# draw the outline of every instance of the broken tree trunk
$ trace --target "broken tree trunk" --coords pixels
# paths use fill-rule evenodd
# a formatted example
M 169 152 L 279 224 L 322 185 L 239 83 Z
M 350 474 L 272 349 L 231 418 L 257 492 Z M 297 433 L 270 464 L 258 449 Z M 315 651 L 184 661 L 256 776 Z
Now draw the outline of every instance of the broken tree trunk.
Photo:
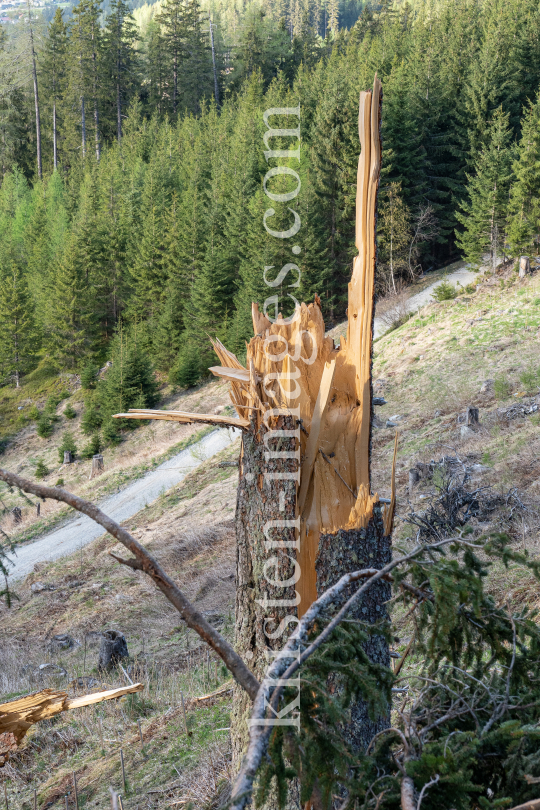
M 530 272 L 530 261 L 528 256 L 521 256 L 519 262 L 519 278 L 525 278 Z
M 4 765 L 10 755 L 17 750 L 31 726 L 42 720 L 50 718 L 60 713 L 124 696 L 144 689 L 142 682 L 129 686 L 82 696 L 70 699 L 65 691 L 46 689 L 9 702 L 0 704 L 0 767 Z
M 270 321 L 254 303 L 252 309 L 254 335 L 247 348 L 246 368 L 217 340 L 212 343 L 222 365 L 210 370 L 230 383 L 230 395 L 243 430 L 236 518 L 237 552 L 236 649 L 259 678 L 286 641 L 297 621 L 320 594 L 347 572 L 364 566 L 381 567 L 391 558 L 390 538 L 395 504 L 394 489 L 395 455 L 390 502 L 382 507 L 377 495 L 371 494 L 370 465 L 372 403 L 371 371 L 376 249 L 376 207 L 380 169 L 381 84 L 376 77 L 373 91 L 360 94 L 359 133 L 361 148 L 357 177 L 356 244 L 358 251 L 348 292 L 348 330 L 339 347 L 326 335 L 319 297 L 310 305 L 298 304 L 292 318 Z M 353 708 L 344 732 L 358 749 L 365 748 L 372 736 L 389 722 L 386 716 L 372 722 L 361 702 Z M 235 688 L 232 724 L 233 755 L 237 765 L 246 745 L 251 701 L 245 692 Z M 385 618 L 389 585 L 381 582 L 359 603 L 355 616 L 373 624 Z M 389 649 L 382 636 L 373 635 L 366 652 L 379 663 L 389 665 Z M 155 412 L 138 412 L 131 418 L 168 418 Z M 200 419 L 197 415 L 181 413 L 179 421 Z M 286 716 L 294 723 L 294 710 Z

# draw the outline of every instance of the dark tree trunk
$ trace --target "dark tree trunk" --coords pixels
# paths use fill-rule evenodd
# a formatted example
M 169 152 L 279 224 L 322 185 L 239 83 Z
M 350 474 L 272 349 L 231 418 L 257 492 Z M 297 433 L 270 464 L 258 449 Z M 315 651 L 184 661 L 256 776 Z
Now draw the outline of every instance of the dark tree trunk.
M 279 557 L 278 569 L 267 569 L 270 578 L 285 580 L 295 575 L 296 548 L 268 548 L 269 538 L 294 543 L 299 534 L 294 527 L 296 507 L 296 483 L 295 479 L 271 480 L 270 475 L 277 473 L 296 476 L 298 464 L 295 459 L 265 460 L 265 452 L 274 451 L 283 452 L 296 450 L 296 438 L 277 438 L 264 443 L 266 428 L 262 427 L 258 432 L 253 428 L 244 434 L 236 514 L 237 562 L 235 647 L 257 677 L 261 678 L 272 659 L 266 655 L 271 650 L 280 650 L 296 625 L 295 621 L 286 622 L 280 634 L 280 622 L 287 616 L 296 617 L 298 601 L 295 586 L 275 587 L 265 578 L 265 564 L 273 557 Z M 233 759 L 238 766 L 247 743 L 251 701 L 244 690 L 236 687 L 233 704 L 232 731 Z M 277 428 L 296 432 L 292 417 L 280 417 Z M 264 527 L 270 521 L 290 521 L 291 527 L 276 527 L 265 534 Z M 280 601 L 286 604 L 276 605 L 271 602 Z M 277 638 L 268 638 L 278 632 Z
M 82 140 L 82 151 L 83 159 L 86 155 L 86 132 L 85 109 L 85 100 L 83 95 L 81 98 L 81 118 Z
M 53 160 L 54 170 L 56 170 L 58 165 L 57 150 L 57 133 L 56 110 L 56 98 L 53 103 Z
M 99 671 L 106 670 L 110 670 L 115 666 L 123 659 L 128 658 L 129 654 L 126 639 L 124 635 L 114 630 L 104 631 L 101 639 L 98 664 Z
M 317 580 L 317 595 L 320 596 L 340 579 L 343 574 L 354 569 L 367 568 L 381 568 L 391 561 L 391 539 L 384 536 L 384 526 L 381 507 L 376 505 L 373 510 L 373 516 L 365 529 L 340 530 L 335 534 L 324 534 L 320 536 L 319 551 L 316 562 Z M 375 734 L 389 726 L 390 716 L 389 712 L 380 718 L 373 720 L 369 718 L 366 705 L 362 700 L 352 705 L 350 720 L 344 726 L 344 735 L 355 750 L 364 751 Z M 372 624 L 389 619 L 386 604 L 391 597 L 391 587 L 389 583 L 381 581 L 373 586 L 350 613 L 349 618 Z M 364 648 L 371 661 L 390 667 L 389 645 L 383 635 L 373 635 Z M 340 605 L 355 592 L 357 585 L 345 594 Z
M 38 83 L 36 65 L 36 55 L 34 45 L 34 36 L 32 26 L 32 16 L 29 2 L 27 2 L 28 13 L 29 17 L 29 32 L 31 52 L 33 87 L 34 92 L 35 112 L 36 141 L 38 178 L 42 180 L 42 160 L 41 137 L 40 110 L 39 102 Z

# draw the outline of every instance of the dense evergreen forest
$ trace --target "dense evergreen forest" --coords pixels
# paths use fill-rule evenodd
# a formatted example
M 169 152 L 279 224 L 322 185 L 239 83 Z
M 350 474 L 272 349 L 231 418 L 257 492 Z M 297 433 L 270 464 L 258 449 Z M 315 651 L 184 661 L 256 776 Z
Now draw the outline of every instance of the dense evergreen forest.
M 149 365 L 185 386 L 199 379 L 213 359 L 207 335 L 217 336 L 241 356 L 251 332 L 251 301 L 268 298 L 268 285 L 286 262 L 298 262 L 301 283 L 291 291 L 302 301 L 319 294 L 328 324 L 343 318 L 354 247 L 354 199 L 358 153 L 358 94 L 371 85 L 375 71 L 382 77 L 384 165 L 379 208 L 379 291 L 393 291 L 400 280 L 461 255 L 471 261 L 535 251 L 540 225 L 540 7 L 538 0 L 443 0 L 421 3 L 364 5 L 352 27 L 340 27 L 338 2 L 265 0 L 263 6 L 250 5 L 241 18 L 234 46 L 226 42 L 226 25 L 212 27 L 196 0 L 162 0 L 141 31 L 124 0 L 112 0 L 104 14 L 97 0 L 80 0 L 66 20 L 59 8 L 47 27 L 29 10 L 16 36 L 2 33 L 0 123 L 2 182 L 0 193 L 0 385 L 13 385 L 42 362 L 61 371 L 87 371 L 114 356 L 133 370 L 119 376 L 120 393 L 129 383 L 131 394 L 112 396 L 111 408 L 150 401 L 155 394 L 148 382 Z M 293 203 L 270 203 L 262 188 L 264 175 L 277 161 L 264 155 L 265 109 L 300 105 L 301 156 L 276 160 L 299 174 L 302 188 Z M 276 239 L 263 228 L 263 217 L 270 204 L 276 207 L 272 227 L 290 227 L 291 205 L 301 218 L 298 256 L 291 256 L 292 240 Z M 283 312 L 287 309 L 290 279 L 275 285 Z M 276 177 L 272 191 L 290 190 L 290 177 Z M 271 126 L 296 126 L 289 116 L 276 116 Z

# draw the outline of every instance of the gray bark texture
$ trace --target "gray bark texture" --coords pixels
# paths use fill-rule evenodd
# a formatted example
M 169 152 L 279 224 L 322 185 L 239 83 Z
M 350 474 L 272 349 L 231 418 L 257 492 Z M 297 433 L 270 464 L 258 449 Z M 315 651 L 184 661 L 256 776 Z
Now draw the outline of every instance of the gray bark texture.
M 385 536 L 381 507 L 375 505 L 373 516 L 365 529 L 340 530 L 335 534 L 321 534 L 316 565 L 317 579 L 317 593 L 319 597 L 339 580 L 344 573 L 363 568 L 381 568 L 391 561 L 391 539 Z M 350 716 L 343 725 L 343 734 L 355 751 L 365 751 L 374 735 L 390 725 L 390 713 L 374 720 L 369 718 L 366 704 L 361 700 L 351 706 Z M 386 604 L 391 597 L 391 584 L 380 580 L 370 588 L 349 614 L 349 619 L 355 619 L 372 624 L 388 619 Z M 388 643 L 383 636 L 373 635 L 364 648 L 370 660 L 389 667 L 390 659 Z M 355 583 L 343 595 L 336 607 L 336 611 L 359 587 Z M 332 682 L 329 686 L 331 693 L 338 686 Z
M 256 600 L 272 599 L 295 601 L 295 585 L 284 588 L 270 585 L 265 576 L 265 563 L 272 557 L 279 557 L 278 571 L 272 566 L 270 578 L 286 580 L 294 574 L 295 549 L 265 549 L 264 525 L 270 520 L 294 520 L 296 508 L 296 484 L 294 480 L 267 480 L 265 472 L 296 472 L 298 463 L 295 459 L 265 460 L 265 452 L 277 450 L 282 452 L 296 450 L 296 438 L 277 438 L 264 443 L 265 427 L 258 432 L 252 428 L 244 433 L 236 516 L 237 562 L 235 648 L 258 679 L 262 677 L 272 659 L 267 656 L 266 651 L 281 649 L 297 623 L 292 622 L 283 634 L 272 640 L 267 634 L 275 634 L 282 619 L 287 615 L 297 616 L 296 607 L 262 607 Z M 252 702 L 243 689 L 235 688 L 231 726 L 233 761 L 238 768 L 248 740 L 248 724 Z M 291 529 L 273 529 L 269 537 L 281 540 L 295 540 L 295 530 Z M 291 417 L 280 417 L 277 429 L 291 430 L 296 427 Z M 280 510 L 280 493 L 286 493 L 281 503 L 284 508 Z
M 129 654 L 126 639 L 124 635 L 114 630 L 108 630 L 103 633 L 100 644 L 98 667 L 99 671 L 109 670 L 119 663 L 123 659 L 128 658 Z
M 97 454 L 92 457 L 92 463 L 91 474 L 90 478 L 93 478 L 101 474 L 104 470 L 104 462 L 102 454 Z
M 286 616 L 297 616 L 296 606 L 263 607 L 256 602 L 265 598 L 295 601 L 295 586 L 277 588 L 269 584 L 265 576 L 265 564 L 272 555 L 279 558 L 278 572 L 272 569 L 272 578 L 284 580 L 294 575 L 295 549 L 265 549 L 264 524 L 272 520 L 294 520 L 296 513 L 296 483 L 292 480 L 269 481 L 264 474 L 270 472 L 296 472 L 298 462 L 293 459 L 265 460 L 267 450 L 291 451 L 296 449 L 296 439 L 280 438 L 264 443 L 265 427 L 256 432 L 253 427 L 244 433 L 236 516 L 237 560 L 235 649 L 242 656 L 258 679 L 262 678 L 271 660 L 267 653 L 271 650 L 280 650 L 296 625 L 295 621 L 278 631 L 280 623 Z M 381 567 L 391 560 L 391 538 L 385 537 L 381 508 L 377 505 L 367 528 L 321 535 L 316 566 L 318 596 L 337 582 L 344 573 L 363 567 Z M 389 714 L 374 721 L 369 718 L 365 704 L 360 702 L 351 707 L 350 717 L 344 719 L 343 732 L 357 750 L 364 750 L 375 733 L 389 725 Z M 231 725 L 234 770 L 238 770 L 247 745 L 251 701 L 243 690 L 235 687 Z M 390 585 L 380 581 L 368 592 L 350 616 L 372 623 L 387 618 L 385 603 L 390 597 Z M 372 636 L 365 650 L 372 660 L 390 666 L 389 646 L 382 636 Z M 273 539 L 290 540 L 299 539 L 294 529 L 279 528 L 269 535 Z M 277 429 L 291 430 L 296 426 L 290 417 L 280 417 Z M 292 786 L 292 793 L 287 804 L 287 810 L 299 806 L 296 786 Z M 278 805 L 271 799 L 265 805 L 265 810 L 273 809 Z M 331 683 L 328 688 L 334 690 L 340 686 Z M 273 640 L 268 634 L 277 635 Z

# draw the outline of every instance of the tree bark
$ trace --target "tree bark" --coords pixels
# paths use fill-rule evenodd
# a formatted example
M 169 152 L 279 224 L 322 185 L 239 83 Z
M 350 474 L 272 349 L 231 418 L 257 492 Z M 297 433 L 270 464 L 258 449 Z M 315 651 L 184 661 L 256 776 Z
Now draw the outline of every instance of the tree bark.
M 81 116 L 82 138 L 82 151 L 83 159 L 86 155 L 86 132 L 85 109 L 85 100 L 84 96 L 81 96 Z
M 36 141 L 37 159 L 38 176 L 41 181 L 42 177 L 42 159 L 41 136 L 40 111 L 37 74 L 36 65 L 36 55 L 34 45 L 34 37 L 32 25 L 32 18 L 30 4 L 29 0 L 27 0 L 27 7 L 29 18 L 29 31 L 32 67 L 32 72 L 35 108 Z
M 525 278 L 530 272 L 530 262 L 528 256 L 521 256 L 519 262 L 519 278 Z
M 91 478 L 93 478 L 101 474 L 104 470 L 104 463 L 102 454 L 97 454 L 92 457 L 92 461 Z
M 95 137 L 96 161 L 99 162 L 100 158 L 100 144 L 99 121 L 99 114 L 97 94 L 97 74 L 96 53 L 94 48 L 92 59 L 93 57 L 93 83 L 94 105 L 94 115 Z
M 56 112 L 56 99 L 54 99 L 53 104 L 53 162 L 54 170 L 57 170 L 58 161 L 57 156 L 57 135 Z
M 385 536 L 384 522 L 381 507 L 377 505 L 373 509 L 373 515 L 366 528 L 349 530 L 341 529 L 335 534 L 321 534 L 316 564 L 318 597 L 338 582 L 342 575 L 349 570 L 366 567 L 380 569 L 392 560 L 390 538 Z M 343 726 L 343 734 L 354 750 L 365 751 L 374 735 L 390 725 L 390 711 L 374 720 L 369 717 L 365 701 L 357 701 L 351 708 L 350 716 Z M 372 586 L 348 617 L 372 624 L 388 620 L 386 604 L 391 597 L 391 583 L 381 580 Z M 364 648 L 371 661 L 390 667 L 389 644 L 383 636 L 372 635 Z M 357 586 L 351 586 L 336 606 L 336 610 L 352 595 Z M 330 690 L 336 685 L 331 683 Z
M 242 449 L 242 467 L 237 496 L 236 521 L 237 560 L 235 648 L 260 681 L 271 659 L 271 651 L 281 649 L 290 632 L 296 625 L 293 619 L 297 614 L 298 597 L 294 584 L 286 587 L 277 587 L 269 583 L 265 571 L 275 580 L 286 580 L 295 574 L 296 548 L 267 548 L 273 536 L 294 545 L 299 534 L 295 528 L 296 502 L 296 480 L 298 465 L 296 459 L 275 459 L 270 466 L 264 452 L 295 452 L 297 441 L 296 437 L 268 440 L 268 431 L 262 424 L 258 430 L 254 419 L 250 430 L 244 434 Z M 238 764 L 247 744 L 248 724 L 252 702 L 244 690 L 235 687 L 231 725 L 233 760 Z M 276 429 L 298 432 L 292 417 L 280 417 Z M 290 527 L 269 527 L 270 523 L 276 521 L 290 522 Z M 277 566 L 268 567 L 268 560 L 273 556 L 277 557 Z M 272 478 L 276 474 L 292 475 L 289 479 Z
M 110 670 L 122 660 L 129 657 L 127 642 L 124 635 L 114 630 L 109 630 L 104 632 L 101 639 L 98 664 L 98 670 Z
M 213 25 L 211 17 L 209 17 L 211 47 L 213 68 L 214 84 L 214 93 L 216 105 L 219 109 L 220 102 L 219 101 L 219 95 L 217 75 L 216 68 L 215 49 L 214 44 L 213 29 Z

